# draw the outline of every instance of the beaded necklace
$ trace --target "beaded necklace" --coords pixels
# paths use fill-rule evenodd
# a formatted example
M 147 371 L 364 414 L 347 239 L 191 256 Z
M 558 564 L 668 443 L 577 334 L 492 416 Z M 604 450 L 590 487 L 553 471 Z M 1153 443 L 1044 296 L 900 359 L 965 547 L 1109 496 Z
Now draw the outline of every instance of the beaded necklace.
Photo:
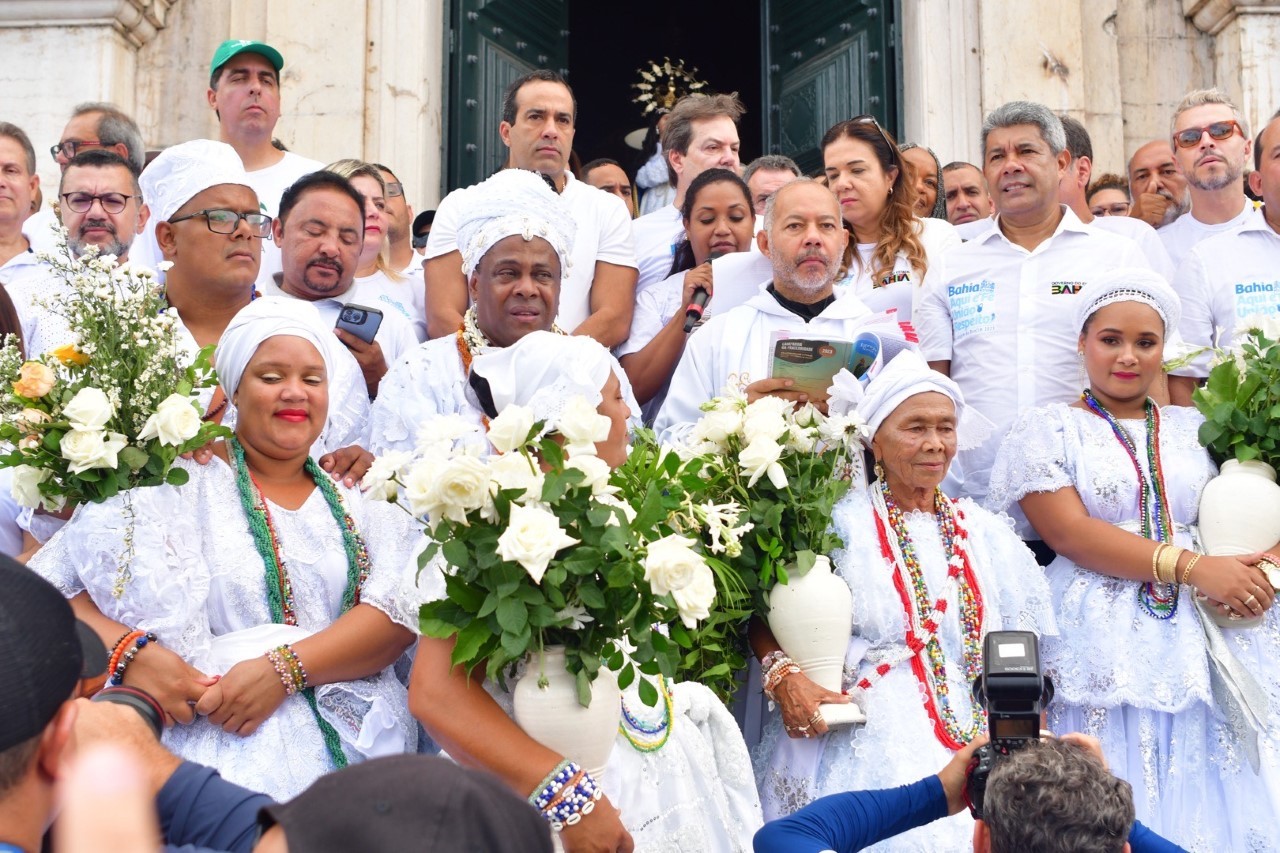
M 1126 428 L 1086 389 L 1081 396 L 1089 410 L 1105 420 L 1129 456 L 1137 476 L 1139 489 L 1139 510 L 1143 537 L 1159 542 L 1172 542 L 1174 537 L 1159 449 L 1159 409 L 1149 397 L 1145 402 L 1146 449 L 1149 477 L 1140 462 L 1136 445 Z M 1178 585 L 1149 581 L 1140 585 L 1138 592 L 1139 607 L 1152 618 L 1163 620 L 1171 618 L 1176 612 L 1178 604 Z
M 242 445 L 236 437 L 227 439 L 242 506 L 248 519 L 255 545 L 264 563 L 268 607 L 274 624 L 298 625 L 292 587 L 288 572 L 280 554 L 278 538 L 265 497 L 249 470 Z M 359 603 L 360 591 L 369 574 L 371 563 L 367 549 L 330 478 L 308 457 L 303 468 L 315 483 L 340 528 L 348 563 L 347 581 L 339 613 L 344 613 Z M 313 688 L 307 688 L 302 692 L 315 717 L 330 757 L 338 768 L 346 767 L 347 760 L 336 730 L 320 715 Z
M 669 739 L 674 715 L 673 700 L 665 678 L 658 674 L 658 687 L 663 704 L 663 717 L 659 722 L 651 724 L 635 717 L 627 706 L 625 696 L 621 702 L 623 721 L 619 723 L 619 731 L 636 750 L 642 752 L 653 752 L 663 747 Z M 653 739 L 647 740 L 637 736 L 633 731 L 642 735 L 647 735 Z
M 982 673 L 983 598 L 965 546 L 968 535 L 961 525 L 963 515 L 939 489 L 935 489 L 935 506 L 944 552 L 947 557 L 947 583 L 942 595 L 930 604 L 928 587 L 901 510 L 894 501 L 887 485 L 882 481 L 871 492 L 882 556 L 894 566 L 894 584 L 908 619 L 906 650 L 896 660 L 881 662 L 870 675 L 859 680 L 857 686 L 864 691 L 889 672 L 895 664 L 909 658 L 918 681 L 922 684 L 925 704 L 938 740 L 950 750 L 958 750 L 986 729 L 985 715 L 977 702 L 970 702 L 970 724 L 961 726 L 951 705 L 945 655 L 936 635 L 950 603 L 953 588 L 958 591 L 963 642 L 963 672 L 969 685 Z

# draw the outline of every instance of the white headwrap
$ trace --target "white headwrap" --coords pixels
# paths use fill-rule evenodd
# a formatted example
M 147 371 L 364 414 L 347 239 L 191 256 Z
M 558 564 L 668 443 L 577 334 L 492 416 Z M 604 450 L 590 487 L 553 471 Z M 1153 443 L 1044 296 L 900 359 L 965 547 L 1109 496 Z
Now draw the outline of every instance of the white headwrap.
M 603 401 L 602 390 L 611 372 L 618 377 L 625 397 L 634 416 L 639 410 L 624 372 L 610 351 L 590 337 L 565 335 L 544 331 L 535 331 L 527 334 L 508 347 L 489 350 L 474 357 L 470 372 L 486 380 L 496 413 L 513 404 L 531 408 L 537 420 L 546 420 L 553 428 L 568 402 L 579 395 L 596 407 Z
M 221 385 L 229 398 L 234 397 L 245 370 L 261 344 L 271 337 L 282 336 L 299 337 L 311 343 L 321 354 L 331 386 L 341 358 L 347 357 L 332 330 L 326 327 L 318 311 L 311 303 L 290 297 L 267 296 L 256 299 L 234 316 L 220 339 L 215 350 L 215 368 Z
M 519 169 L 504 169 L 483 182 L 467 188 L 461 193 L 460 206 L 466 218 L 457 226 L 457 244 L 463 260 L 463 272 L 469 277 L 481 259 L 499 240 L 519 234 L 526 242 L 540 236 L 550 244 L 560 258 L 562 280 L 569 277 L 573 239 L 577 226 L 566 205 L 537 173 Z
M 149 207 L 153 221 L 166 221 L 179 209 L 199 193 L 211 187 L 224 184 L 249 185 L 241 159 L 234 149 L 226 143 L 204 139 L 197 139 L 167 148 L 144 170 L 139 180 L 144 199 Z
M 1175 335 L 1179 325 L 1181 307 L 1178 295 L 1162 276 L 1150 269 L 1136 267 L 1115 269 L 1087 284 L 1079 295 L 1076 322 L 1077 331 L 1083 331 L 1086 321 L 1098 310 L 1114 303 L 1136 301 L 1150 306 L 1159 314 L 1165 325 L 1165 338 Z

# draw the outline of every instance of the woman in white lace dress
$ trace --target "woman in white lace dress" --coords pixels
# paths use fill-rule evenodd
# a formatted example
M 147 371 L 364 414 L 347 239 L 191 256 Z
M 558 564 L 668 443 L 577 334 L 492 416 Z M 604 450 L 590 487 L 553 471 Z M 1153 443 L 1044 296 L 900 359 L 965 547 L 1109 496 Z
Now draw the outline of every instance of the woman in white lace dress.
M 104 503 L 81 505 L 71 520 L 30 563 L 72 600 L 79 614 L 128 660 L 122 682 L 155 695 L 170 718 L 164 743 L 183 758 L 213 766 L 233 782 L 287 800 L 327 771 L 367 757 L 412 751 L 417 740 L 404 689 L 390 668 L 413 640 L 416 615 L 402 587 L 413 584 L 409 558 L 420 534 L 401 510 L 333 482 L 307 455 L 325 422 L 330 365 L 344 353 L 311 304 L 266 296 L 241 311 L 229 324 L 217 347 L 216 368 L 239 412 L 234 437 L 216 447 L 216 457 L 207 466 L 178 460 L 191 477 L 188 484 L 132 490 Z M 150 632 L 140 644 L 135 632 Z
M 1275 755 L 1260 719 L 1270 710 L 1274 730 L 1280 692 L 1280 623 L 1272 604 L 1273 589 L 1253 557 L 1201 557 L 1196 527 L 1201 491 L 1216 469 L 1196 437 L 1202 418 L 1193 408 L 1157 407 L 1147 393 L 1160 374 L 1165 330 L 1178 327 L 1179 298 L 1159 275 L 1143 270 L 1120 270 L 1080 294 L 1080 350 L 1088 381 L 1082 401 L 1039 408 L 1025 414 L 1006 437 L 993 470 L 990 504 L 999 509 L 1018 501 L 1034 528 L 1059 555 L 1047 568 L 1060 634 L 1041 648 L 1058 690 L 1048 716 L 1055 732 L 1079 731 L 1099 738 L 1112 772 L 1132 783 L 1138 818 L 1162 835 L 1193 851 L 1280 849 L 1274 782 Z M 1216 603 L 1223 615 L 1266 616 L 1258 627 L 1219 629 L 1195 598 L 1197 590 Z
M 911 783 L 943 766 L 954 753 L 986 729 L 985 710 L 971 698 L 971 683 L 982 670 L 982 639 L 989 630 L 1054 631 L 1047 586 L 1031 554 L 1013 532 L 1009 519 L 987 512 L 967 499 L 951 500 L 938 488 L 957 450 L 957 440 L 979 440 L 980 427 L 968 417 L 959 388 L 947 377 L 934 371 L 913 351 L 897 355 L 868 385 L 856 411 L 867 422 L 878 478 L 865 490 L 853 491 L 836 506 L 832 524 L 847 546 L 833 555 L 834 567 L 852 591 L 854 625 L 846 659 L 844 688 L 865 713 L 867 723 L 829 730 L 817 706 L 848 699 L 819 688 L 785 657 L 763 622 L 753 624 L 752 643 L 780 708 L 768 725 L 756 759 L 766 820 L 788 815 L 820 796 L 851 790 L 884 788 Z M 910 831 L 874 847 L 878 850 L 943 851 L 971 849 L 973 822 L 966 813 Z M 782 677 L 771 686 L 767 675 L 774 668 Z
M 671 696 L 670 711 L 664 701 L 652 709 L 641 702 L 634 686 L 623 692 L 624 719 L 601 785 L 607 799 L 560 835 L 566 851 L 696 851 L 708 853 L 748 851 L 761 819 L 748 753 L 734 719 L 709 689 L 700 684 L 684 682 L 661 687 Z M 429 733 L 455 761 L 492 770 L 521 795 L 529 795 L 564 758 L 530 738 L 511 719 L 511 696 L 494 683 L 483 685 L 449 664 L 454 641 L 421 638 L 410 687 L 411 706 Z M 621 389 L 622 370 L 604 348 L 587 338 L 532 332 L 508 347 L 475 357 L 472 368 L 491 399 L 490 417 L 512 403 L 532 407 L 537 418 L 553 424 L 563 405 L 578 395 L 597 401 L 599 413 L 610 417 L 614 426 L 607 440 L 596 445 L 599 457 L 616 468 L 626 460 L 629 408 Z M 429 566 L 421 583 L 427 596 L 444 596 L 438 568 Z

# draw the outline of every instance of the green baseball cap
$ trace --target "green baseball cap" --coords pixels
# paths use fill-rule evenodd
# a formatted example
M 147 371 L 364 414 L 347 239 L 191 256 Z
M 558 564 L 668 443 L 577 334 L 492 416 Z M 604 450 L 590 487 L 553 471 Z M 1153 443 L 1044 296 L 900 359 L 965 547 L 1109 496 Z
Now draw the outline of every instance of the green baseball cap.
M 283 57 L 276 49 L 262 42 L 251 40 L 233 40 L 225 41 L 219 45 L 213 56 L 210 67 L 211 73 L 215 73 L 233 57 L 244 52 L 253 52 L 265 57 L 279 73 L 283 65 Z

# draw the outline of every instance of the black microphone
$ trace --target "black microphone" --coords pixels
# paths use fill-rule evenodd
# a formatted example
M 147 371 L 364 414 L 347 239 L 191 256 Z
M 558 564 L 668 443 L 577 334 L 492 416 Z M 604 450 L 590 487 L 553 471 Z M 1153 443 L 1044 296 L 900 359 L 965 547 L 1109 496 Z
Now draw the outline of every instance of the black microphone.
M 684 333 L 689 334 L 697 322 L 703 317 L 706 305 L 710 297 L 708 292 L 702 288 L 698 288 L 693 295 L 690 303 L 687 307 L 685 314 Z M 708 264 L 728 253 L 722 252 L 712 252 L 705 263 Z

